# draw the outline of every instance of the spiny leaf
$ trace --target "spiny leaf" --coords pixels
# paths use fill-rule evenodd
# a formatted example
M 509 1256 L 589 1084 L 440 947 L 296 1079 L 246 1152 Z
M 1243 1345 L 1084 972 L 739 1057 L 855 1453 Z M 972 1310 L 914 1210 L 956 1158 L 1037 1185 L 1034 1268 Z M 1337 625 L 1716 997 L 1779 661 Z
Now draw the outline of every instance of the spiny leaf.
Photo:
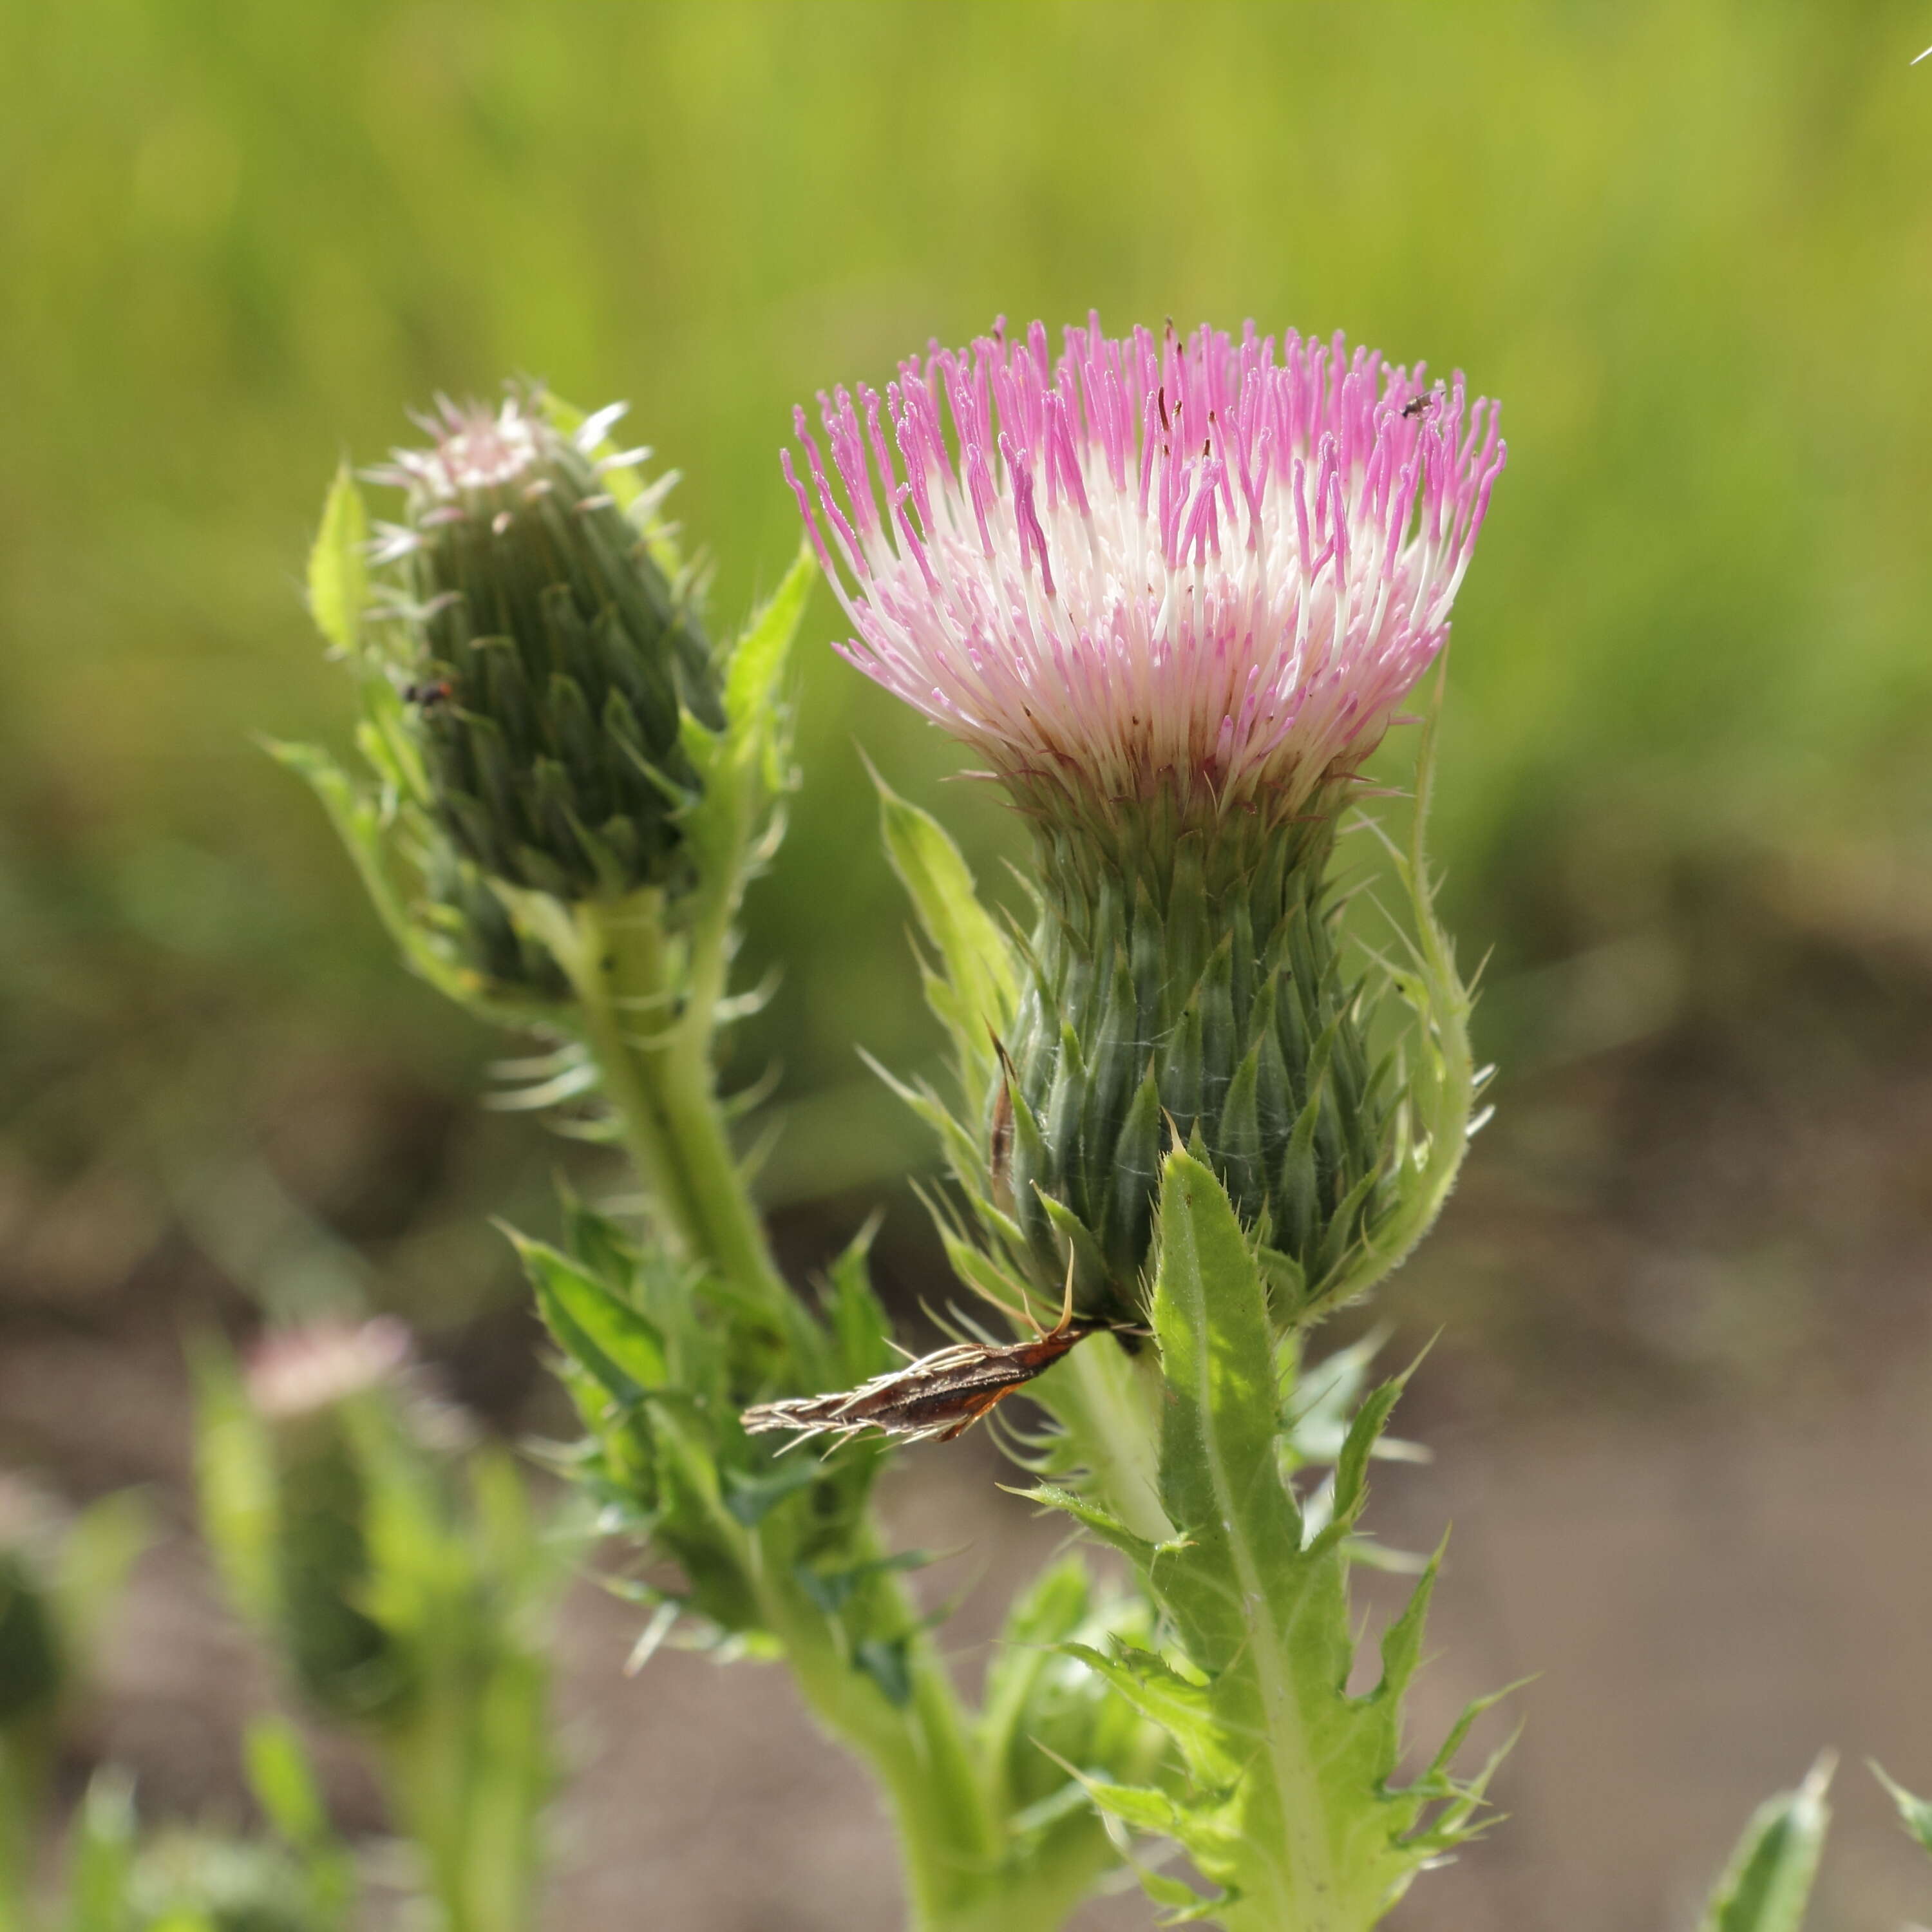
M 725 707 L 733 742 L 741 745 L 770 731 L 772 710 L 777 699 L 778 688 L 818 572 L 809 545 L 802 547 L 772 597 L 755 615 L 732 651 L 725 681 Z M 773 770 L 765 774 L 769 788 L 776 790 L 778 775 Z
M 1130 1786 L 1084 1777 L 1069 1766 L 1095 1806 L 1137 1831 L 1164 1835 L 1172 1835 L 1180 1823 L 1180 1814 L 1168 1796 L 1154 1788 Z
M 868 1638 L 855 1643 L 853 1651 L 854 1665 L 876 1684 L 889 1702 L 900 1708 L 910 1703 L 913 1693 L 908 1640 L 903 1636 L 891 1639 Z
M 1136 1874 L 1145 1894 L 1155 1904 L 1168 1908 L 1158 1922 L 1163 1926 L 1180 1925 L 1219 1916 L 1234 1895 L 1221 1888 L 1206 1895 L 1198 1892 L 1184 1882 L 1144 1867 L 1137 1867 Z
M 842 1385 L 855 1386 L 884 1371 L 892 1364 L 890 1322 L 870 1283 L 868 1257 L 882 1216 L 876 1214 L 865 1224 L 828 1270 L 825 1310 L 838 1361 L 838 1378 Z
M 1381 1645 L 1382 1675 L 1375 1694 L 1378 1698 L 1399 1700 L 1412 1679 L 1418 1664 L 1427 1614 L 1440 1567 L 1442 1550 L 1439 1546 L 1427 1563 L 1403 1611 L 1385 1630 Z
M 922 930 L 940 958 L 957 1003 L 938 1015 L 950 1030 L 959 1066 L 974 1094 L 984 1091 L 990 1080 L 994 1059 L 991 1036 L 1006 1030 L 1018 996 L 1012 958 L 1000 928 L 980 902 L 970 871 L 954 842 L 935 818 L 895 794 L 875 772 L 884 836 L 890 862 L 912 898 Z
M 1706 1908 L 1700 1932 L 1799 1932 L 1818 1866 L 1831 1813 L 1826 1797 L 1834 1762 L 1828 1754 L 1820 1757 L 1798 1789 L 1768 1800 L 1753 1816 Z
M 1162 1502 L 1178 1529 L 1226 1561 L 1238 1546 L 1274 1576 L 1300 1545 L 1300 1523 L 1279 1473 L 1276 1448 L 1278 1405 L 1272 1336 L 1264 1290 L 1246 1236 L 1222 1186 L 1204 1163 L 1177 1148 L 1166 1160 L 1160 1199 L 1160 1250 L 1152 1309 L 1167 1391 L 1161 1450 Z M 1226 1633 L 1232 1648 L 1241 1643 L 1239 1630 Z
M 1932 1854 L 1932 1806 L 1897 1783 L 1874 1761 L 1869 1767 L 1894 1802 L 1905 1828 L 1922 1849 Z
M 809 1460 L 797 1457 L 761 1474 L 753 1474 L 734 1466 L 722 1470 L 722 1496 L 724 1507 L 736 1521 L 747 1528 L 754 1528 L 779 1504 L 815 1483 L 820 1472 Z
M 1208 1794 L 1216 1795 L 1239 1774 L 1240 1765 L 1209 1686 L 1191 1682 L 1154 1653 L 1123 1645 L 1112 1655 L 1081 1642 L 1063 1644 L 1063 1653 L 1078 1658 L 1107 1682 L 1136 1711 L 1166 1732 L 1179 1748 L 1191 1778 Z
M 648 1390 L 664 1386 L 668 1372 L 663 1343 L 656 1327 L 568 1257 L 552 1247 L 506 1228 L 537 1295 L 541 1314 L 557 1342 L 619 1402 L 628 1407 L 640 1401 Z
M 1009 1492 L 1044 1507 L 1058 1509 L 1072 1516 L 1099 1539 L 1126 1555 L 1144 1572 L 1156 1553 L 1158 1546 L 1133 1533 L 1108 1512 L 1070 1490 L 1042 1483 L 1028 1489 L 1011 1489 Z
M 1331 1517 L 1322 1536 L 1328 1541 L 1338 1541 L 1358 1522 L 1366 1500 L 1366 1479 L 1369 1462 L 1406 1380 L 1406 1376 L 1380 1386 L 1363 1400 L 1352 1419 L 1336 1465 Z
M 344 652 L 352 652 L 359 639 L 362 613 L 368 596 L 367 548 L 369 526 L 366 508 L 346 462 L 338 469 L 326 501 L 322 520 L 308 560 L 307 581 L 309 607 L 315 622 L 330 643 Z

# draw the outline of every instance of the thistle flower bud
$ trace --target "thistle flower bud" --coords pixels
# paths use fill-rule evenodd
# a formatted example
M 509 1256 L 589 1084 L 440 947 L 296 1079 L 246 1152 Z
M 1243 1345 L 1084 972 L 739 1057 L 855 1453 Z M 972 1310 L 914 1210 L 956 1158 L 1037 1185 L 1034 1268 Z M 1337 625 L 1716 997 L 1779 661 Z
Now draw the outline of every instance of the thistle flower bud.
M 276 1505 L 273 1560 L 282 1646 L 296 1684 L 322 1710 L 345 1718 L 381 1717 L 400 1707 L 410 1692 L 408 1666 L 386 1630 L 364 1607 L 371 1571 L 366 1520 L 369 1489 L 347 1413 L 349 1405 L 395 1382 L 410 1360 L 409 1336 L 400 1322 L 380 1318 L 356 1324 L 326 1321 L 273 1334 L 258 1346 L 246 1365 L 245 1388 L 250 1403 L 267 1426 L 274 1466 Z
M 1039 852 L 1040 917 L 1019 962 L 1022 993 L 988 1091 L 969 1094 L 994 1208 L 1018 1221 L 1041 1286 L 1051 1288 L 1072 1246 L 1090 1310 L 1130 1310 L 1150 1240 L 1156 1160 L 1168 1126 L 1200 1138 L 1294 1300 L 1307 1306 L 1375 1228 L 1388 1203 L 1397 1095 L 1372 1060 L 1370 988 L 1345 974 L 1328 872 L 1337 815 L 1406 695 L 1436 657 L 1504 454 L 1492 406 L 1343 344 L 1214 332 L 1106 339 L 1094 319 L 1052 361 L 1043 327 L 907 361 L 887 392 L 820 398 L 830 467 L 800 411 L 810 487 L 783 460 L 808 531 L 855 630 L 843 653 L 983 758 L 1031 825 Z
M 373 478 L 406 491 L 403 520 L 379 528 L 374 558 L 398 569 L 391 606 L 403 624 L 397 671 L 418 732 L 440 821 L 458 852 L 490 878 L 568 899 L 685 884 L 686 862 L 678 815 L 697 794 L 700 780 L 682 742 L 686 713 L 716 730 L 724 722 L 713 655 L 703 631 L 606 485 L 604 472 L 640 460 L 641 450 L 599 458 L 595 454 L 621 408 L 599 411 L 572 435 L 562 433 L 530 400 L 512 396 L 497 409 L 440 400 L 435 416 L 418 419 L 433 440 L 427 448 L 400 450 Z

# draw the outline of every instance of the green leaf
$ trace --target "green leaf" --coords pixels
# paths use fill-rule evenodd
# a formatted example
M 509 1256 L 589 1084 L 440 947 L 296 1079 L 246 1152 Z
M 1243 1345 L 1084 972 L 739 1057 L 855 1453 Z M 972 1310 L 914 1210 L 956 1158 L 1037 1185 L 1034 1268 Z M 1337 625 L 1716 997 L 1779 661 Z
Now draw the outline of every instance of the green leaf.
M 1336 1462 L 1330 1519 L 1322 1536 L 1328 1541 L 1340 1541 L 1359 1520 L 1367 1499 L 1367 1467 L 1407 1379 L 1406 1376 L 1380 1386 L 1362 1402 L 1352 1418 Z
M 1184 1882 L 1144 1867 L 1136 1867 L 1136 1874 L 1144 1893 L 1154 1902 L 1168 1909 L 1158 1922 L 1165 1927 L 1192 1923 L 1220 1916 L 1232 1895 L 1221 1888 L 1204 1896 Z
M 882 830 L 889 860 L 912 899 L 921 929 L 944 964 L 952 1000 L 934 1008 L 950 1034 L 958 1069 L 970 1097 L 989 1092 L 994 1061 L 992 1037 L 1008 1032 L 1018 1001 L 1018 983 L 1011 954 L 1000 927 L 980 902 L 970 870 L 950 836 L 932 816 L 898 796 L 874 773 L 880 804 Z
M 1079 1628 L 1088 1613 L 1092 1588 L 1086 1565 L 1078 1552 L 1071 1552 L 1044 1570 L 1010 1606 L 988 1667 L 980 1724 L 982 1753 L 1009 1803 L 1012 1768 L 1009 1758 L 1018 1738 L 1019 1720 L 1038 1680 L 1055 1654 L 1056 1647 Z
M 1869 1767 L 1894 1802 L 1905 1829 L 1922 1849 L 1932 1854 L 1932 1806 L 1894 1781 L 1875 1761 Z
M 306 1751 L 295 1726 L 277 1715 L 260 1718 L 248 1726 L 244 1740 L 244 1762 L 249 1787 L 271 1826 L 291 1846 L 305 1850 L 326 1842 L 330 1835 L 328 1815 Z
M 725 1508 L 736 1522 L 747 1528 L 753 1528 L 783 1501 L 812 1486 L 820 1474 L 813 1462 L 803 1457 L 796 1457 L 757 1475 L 732 1466 L 723 1470 L 722 1497 Z
M 508 1229 L 538 1298 L 540 1312 L 556 1341 L 620 1404 L 628 1408 L 667 1384 L 668 1369 L 663 1342 L 656 1327 L 561 1252 Z
M 334 826 L 381 920 L 411 969 L 446 997 L 498 1023 L 520 1027 L 554 1024 L 555 1007 L 537 998 L 524 1000 L 489 991 L 480 974 L 456 962 L 432 932 L 416 919 L 391 867 L 382 808 L 364 787 L 358 786 L 326 752 L 305 745 L 272 741 L 265 747 L 278 761 L 309 783 Z
M 1700 1921 L 1700 1932 L 1798 1932 L 1803 1922 L 1830 1818 L 1826 1795 L 1834 1766 L 1828 1754 L 1818 1760 L 1799 1788 L 1768 1800 L 1753 1816 Z
M 1154 1834 L 1171 1835 L 1178 1829 L 1180 1818 L 1173 1800 L 1165 1793 L 1153 1788 L 1129 1786 L 1080 1776 L 1079 1780 L 1090 1800 L 1102 1810 L 1136 1830 Z
M 232 1601 L 243 1616 L 260 1625 L 274 1618 L 279 1600 L 274 1544 L 278 1509 L 273 1462 L 262 1424 L 246 1400 L 233 1360 L 222 1343 L 210 1341 L 196 1346 L 190 1357 L 196 1395 L 195 1454 L 201 1526 Z
M 307 578 L 309 607 L 314 621 L 328 642 L 345 653 L 352 652 L 358 644 L 368 586 L 367 552 L 369 526 L 366 507 L 346 462 L 339 468 L 326 497 L 322 523 L 309 556 Z
M 923 1550 L 908 1550 L 837 1570 L 821 1570 L 801 1564 L 795 1571 L 800 1585 L 814 1605 L 827 1617 L 837 1617 L 866 1582 L 878 1577 L 925 1568 L 934 1559 Z
M 1154 1653 L 1122 1645 L 1112 1656 L 1085 1644 L 1070 1642 L 1060 1646 L 1064 1654 L 1078 1658 L 1112 1686 L 1135 1710 L 1173 1738 L 1196 1786 L 1214 1791 L 1232 1784 L 1240 1770 L 1240 1757 L 1222 1728 L 1210 1686 L 1190 1681 Z
M 1407 1788 L 1394 1782 L 1402 1752 L 1400 1696 L 1418 1662 L 1430 1579 L 1388 1632 L 1378 1688 L 1360 1696 L 1348 1691 L 1356 1638 L 1342 1527 L 1309 1540 L 1282 1469 L 1287 1429 L 1266 1293 L 1250 1240 L 1220 1181 L 1197 1155 L 1175 1150 L 1163 1164 L 1153 1316 L 1164 1384 L 1160 1468 L 1162 1502 L 1177 1535 L 1138 1553 L 1141 1573 L 1173 1633 L 1182 1663 L 1124 1650 L 1084 1660 L 1179 1744 L 1190 1782 L 1172 1792 L 1170 1831 L 1208 1880 L 1226 1889 L 1210 1912 L 1234 1932 L 1292 1924 L 1360 1928 L 1375 1922 L 1418 1870 L 1473 1834 L 1482 1779 L 1459 1784 L 1439 1762 Z M 1360 1511 L 1368 1460 L 1399 1384 L 1367 1401 L 1338 1452 L 1337 1502 L 1350 1520 Z
M 853 1660 L 856 1667 L 875 1684 L 890 1703 L 899 1708 L 909 1705 L 913 1694 L 908 1640 L 902 1636 L 890 1639 L 866 1638 L 854 1645 Z
M 890 1345 L 890 1323 L 870 1283 L 868 1256 L 883 1216 L 874 1214 L 828 1270 L 825 1310 L 835 1348 L 839 1385 L 855 1387 L 890 1368 L 895 1359 Z
M 1396 940 L 1409 957 L 1409 970 L 1390 974 L 1400 996 L 1412 1009 L 1414 1027 L 1403 1048 L 1408 1072 L 1405 1099 L 1408 1123 L 1406 1142 L 1390 1173 L 1394 1198 L 1388 1210 L 1299 1312 L 1298 1319 L 1310 1321 L 1359 1296 L 1402 1263 L 1428 1230 L 1452 1190 L 1468 1144 L 1478 1082 L 1468 1034 L 1473 996 L 1456 970 L 1453 945 L 1436 917 L 1425 847 L 1437 740 L 1448 668 L 1444 653 L 1426 715 L 1418 752 L 1408 839 L 1400 847 L 1372 816 L 1362 821 L 1385 848 L 1408 902 L 1412 934 L 1396 927 Z
M 1265 1292 L 1245 1233 L 1221 1184 L 1204 1163 L 1178 1148 L 1165 1161 L 1160 1198 L 1160 1248 L 1152 1310 L 1167 1392 L 1161 1450 L 1162 1504 L 1175 1527 L 1222 1563 L 1254 1569 L 1245 1588 L 1279 1583 L 1301 1541 L 1299 1518 L 1279 1474 L 1276 1445 L 1279 1412 L 1272 1334 Z M 1227 1657 L 1244 1645 L 1247 1628 L 1238 1603 L 1216 1617 Z M 1226 1658 L 1196 1657 L 1204 1668 L 1218 1669 Z
M 82 1802 L 69 1857 L 68 1901 L 64 1932 L 122 1932 L 128 1923 L 127 1894 L 134 1864 L 136 1828 L 131 1782 L 118 1772 L 104 1771 L 94 1775 Z
M 1073 1517 L 1097 1538 L 1128 1556 L 1144 1574 L 1160 1547 L 1136 1534 L 1106 1511 L 1071 1491 L 1052 1484 L 1041 1484 L 1026 1490 L 1012 1489 L 1010 1492 L 1042 1506 L 1058 1510 Z
M 818 574 L 815 561 L 808 544 L 802 546 L 772 598 L 754 616 L 732 651 L 725 680 L 725 709 L 733 742 L 740 745 L 772 736 L 771 728 L 780 682 Z M 778 776 L 774 770 L 766 775 L 769 788 L 776 790 Z
M 1419 1663 L 1427 1614 L 1440 1569 L 1443 1550 L 1440 1546 L 1426 1564 L 1403 1610 L 1384 1630 L 1381 1646 L 1382 1675 L 1375 1694 L 1378 1698 L 1400 1699 L 1411 1682 Z

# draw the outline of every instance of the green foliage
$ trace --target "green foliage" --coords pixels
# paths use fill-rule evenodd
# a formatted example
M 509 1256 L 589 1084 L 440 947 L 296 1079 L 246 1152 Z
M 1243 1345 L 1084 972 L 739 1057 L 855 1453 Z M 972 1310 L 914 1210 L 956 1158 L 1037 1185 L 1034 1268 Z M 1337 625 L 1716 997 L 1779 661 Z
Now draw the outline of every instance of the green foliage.
M 1799 1787 L 1767 1800 L 1752 1816 L 1706 1906 L 1700 1932 L 1801 1932 L 1831 1816 L 1826 1796 L 1834 1767 L 1828 1754 L 1818 1760 Z
M 579 1540 L 568 1519 L 538 1516 L 518 1468 L 500 1449 L 476 1446 L 459 1460 L 426 1440 L 403 1391 L 386 1382 L 331 1401 L 313 1412 L 271 1418 L 252 1407 L 231 1364 L 212 1348 L 200 1359 L 197 1457 L 206 1533 L 236 1604 L 268 1640 L 296 1692 L 320 1716 L 356 1726 L 376 1748 L 398 1821 L 422 1856 L 425 1882 L 452 1932 L 520 1932 L 529 1923 L 543 1852 L 538 1825 L 554 1782 L 546 1654 L 554 1606 Z M 250 1778 L 265 1813 L 304 1873 L 305 1894 L 325 1918 L 347 1910 L 350 1882 L 294 1732 L 267 1721 L 250 1735 Z
M 961 1092 L 968 1097 L 992 1096 L 998 1066 L 993 1041 L 1009 1034 L 1020 993 L 1010 941 L 980 902 L 972 874 L 950 836 L 935 818 L 898 796 L 874 773 L 887 858 L 913 903 L 922 933 L 938 958 L 938 967 L 921 962 L 927 1003 L 946 1028 Z
M 570 1460 L 571 1474 L 598 1506 L 600 1524 L 677 1562 L 682 1586 L 637 1586 L 640 1601 L 675 1606 L 688 1640 L 717 1646 L 730 1639 L 776 1640 L 801 1617 L 815 1623 L 814 1637 L 882 1690 L 879 1664 L 911 1630 L 874 1548 L 866 1506 L 884 1454 L 873 1444 L 831 1459 L 778 1458 L 772 1438 L 747 1436 L 737 1418 L 753 1394 L 736 1384 L 730 1306 L 702 1296 L 661 1250 L 633 1242 L 616 1223 L 579 1204 L 570 1215 L 569 1252 L 515 1238 L 543 1319 L 564 1355 L 563 1377 L 590 1437 Z M 841 1257 L 826 1286 L 825 1323 L 811 1324 L 812 1353 L 790 1372 L 800 1388 L 848 1387 L 876 1372 L 885 1324 L 866 1281 L 862 1244 Z
M 1905 1830 L 1922 1849 L 1932 1854 L 1932 1804 L 1918 1797 L 1889 1777 L 1875 1762 L 1870 1768 L 1894 1802 Z
M 1383 1636 L 1381 1681 L 1360 1696 L 1346 1690 L 1354 1651 L 1345 1547 L 1366 1503 L 1366 1470 L 1400 1384 L 1387 1384 L 1360 1406 L 1340 1448 L 1327 1522 L 1312 1531 L 1282 1472 L 1284 1423 L 1268 1300 L 1253 1250 L 1225 1190 L 1199 1158 L 1177 1149 L 1164 1162 L 1154 1316 L 1164 1391 L 1160 1498 L 1174 1534 L 1158 1543 L 1138 1537 L 1095 1505 L 1050 1487 L 1034 1492 L 1127 1555 L 1173 1634 L 1171 1653 L 1126 1645 L 1080 1654 L 1124 1698 L 1172 1738 L 1181 1774 L 1153 1786 L 1088 1780 L 1093 1802 L 1131 1832 L 1178 1840 L 1216 1892 L 1183 1899 L 1166 1879 L 1150 1889 L 1184 1915 L 1213 1916 L 1234 1931 L 1291 1925 L 1312 1932 L 1349 1932 L 1378 1920 L 1425 1864 L 1471 1836 L 1492 1766 L 1463 1780 L 1450 1768 L 1471 1725 L 1490 1700 L 1471 1707 L 1420 1777 L 1398 1786 L 1402 1697 L 1418 1663 L 1436 1563 L 1426 1566 L 1407 1608 Z
M 68 1856 L 67 1902 L 63 1922 L 64 1932 L 129 1932 L 128 1895 L 134 1868 L 136 1831 L 131 1783 L 117 1772 L 98 1772 L 89 1785 L 79 1810 Z

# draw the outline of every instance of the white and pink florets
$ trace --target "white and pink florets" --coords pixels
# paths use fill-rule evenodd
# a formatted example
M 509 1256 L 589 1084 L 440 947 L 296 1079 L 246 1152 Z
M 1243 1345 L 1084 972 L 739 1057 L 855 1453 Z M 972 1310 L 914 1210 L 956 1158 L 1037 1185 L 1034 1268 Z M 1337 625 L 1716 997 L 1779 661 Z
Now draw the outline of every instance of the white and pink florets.
M 519 499 L 532 502 L 556 487 L 550 471 L 560 451 L 573 449 L 596 476 L 643 463 L 652 452 L 645 448 L 604 452 L 601 446 L 628 405 L 614 403 L 589 416 L 568 435 L 548 419 L 539 397 L 511 394 L 495 408 L 473 399 L 459 402 L 439 394 L 432 412 L 412 414 L 412 419 L 430 440 L 426 448 L 392 449 L 390 462 L 365 472 L 368 480 L 409 492 L 412 514 L 405 524 L 378 523 L 370 554 L 378 564 L 394 562 L 425 547 L 427 533 L 440 526 L 462 522 L 476 512 L 479 498 L 490 497 L 487 508 L 500 527 L 514 514 L 506 504 Z M 576 511 L 598 508 L 614 500 L 606 494 L 577 500 Z M 668 477 L 653 487 L 661 496 L 676 478 Z
M 1446 639 L 1449 612 L 1505 455 L 1492 403 L 1468 401 L 1460 372 L 1444 386 L 1346 344 L 1211 331 L 1105 338 L 1096 319 L 1067 331 L 1056 363 L 1043 326 L 906 360 L 883 399 L 866 387 L 819 398 L 836 487 L 802 409 L 796 416 L 811 486 L 782 458 L 813 542 L 857 634 L 840 648 L 857 667 L 975 748 L 1007 778 L 1068 780 L 1110 797 L 1144 796 L 1168 780 L 1229 803 L 1292 804 L 1368 754 Z

